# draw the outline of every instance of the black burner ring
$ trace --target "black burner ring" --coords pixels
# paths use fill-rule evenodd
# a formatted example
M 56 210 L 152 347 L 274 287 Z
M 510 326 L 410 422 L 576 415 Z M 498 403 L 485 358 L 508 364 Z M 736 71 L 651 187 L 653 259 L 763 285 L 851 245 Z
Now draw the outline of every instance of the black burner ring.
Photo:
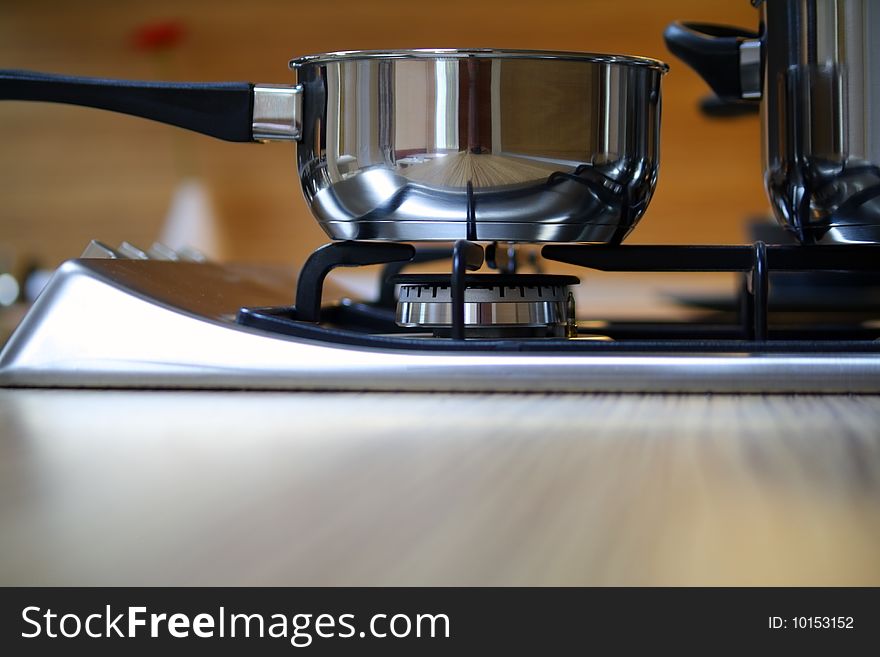
M 536 274 L 466 274 L 464 278 L 466 288 L 503 286 L 508 287 L 541 287 L 578 285 L 580 281 L 579 277 L 568 275 Z M 450 276 L 442 274 L 397 274 L 388 278 L 388 282 L 395 284 L 448 287 L 450 283 Z

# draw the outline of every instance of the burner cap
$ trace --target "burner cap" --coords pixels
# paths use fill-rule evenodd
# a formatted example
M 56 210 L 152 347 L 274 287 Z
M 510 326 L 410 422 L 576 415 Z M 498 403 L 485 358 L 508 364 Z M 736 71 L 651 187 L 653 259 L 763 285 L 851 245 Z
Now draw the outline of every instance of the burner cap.
M 568 286 L 579 283 L 578 277 L 561 275 L 505 274 L 470 274 L 465 276 L 465 328 L 468 333 L 485 337 L 565 336 L 567 326 L 574 321 L 573 299 Z M 400 285 L 395 323 L 403 327 L 428 328 L 441 335 L 452 327 L 452 302 L 449 276 L 432 274 L 422 275 L 395 275 L 389 281 Z
M 508 286 L 512 287 L 527 286 L 531 287 L 568 286 L 579 284 L 580 280 L 577 276 L 567 275 L 537 274 L 465 274 L 465 283 L 468 288 L 472 288 L 488 286 Z M 443 287 L 450 287 L 450 276 L 446 274 L 397 274 L 386 279 L 391 283 L 403 285 L 419 285 Z

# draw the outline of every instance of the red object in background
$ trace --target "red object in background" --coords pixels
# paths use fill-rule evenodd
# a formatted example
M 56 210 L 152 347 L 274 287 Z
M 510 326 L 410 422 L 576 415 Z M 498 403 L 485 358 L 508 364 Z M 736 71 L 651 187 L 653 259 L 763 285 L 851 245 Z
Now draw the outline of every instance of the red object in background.
M 132 32 L 132 42 L 135 48 L 146 51 L 154 51 L 171 49 L 183 39 L 186 31 L 182 21 L 162 21 L 143 25 Z

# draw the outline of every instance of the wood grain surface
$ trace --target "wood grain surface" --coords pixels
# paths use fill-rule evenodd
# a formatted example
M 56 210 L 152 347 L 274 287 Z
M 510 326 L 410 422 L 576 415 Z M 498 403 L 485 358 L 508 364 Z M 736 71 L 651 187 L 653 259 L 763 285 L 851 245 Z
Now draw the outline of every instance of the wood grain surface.
M 0 403 L 0 584 L 361 585 L 580 585 L 864 585 L 880 583 L 880 397 L 339 394 L 210 393 L 1 390 Z

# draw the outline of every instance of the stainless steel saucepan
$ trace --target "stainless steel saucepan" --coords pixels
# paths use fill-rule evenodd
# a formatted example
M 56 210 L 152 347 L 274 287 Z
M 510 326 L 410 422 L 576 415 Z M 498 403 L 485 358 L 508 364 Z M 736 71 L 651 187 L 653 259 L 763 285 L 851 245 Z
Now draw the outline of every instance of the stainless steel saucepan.
M 230 141 L 298 140 L 298 170 L 305 198 L 324 231 L 333 239 L 422 241 L 457 239 L 542 242 L 619 242 L 631 231 L 645 210 L 655 187 L 659 162 L 660 82 L 668 67 L 660 61 L 637 57 L 558 52 L 479 50 L 346 51 L 303 57 L 289 62 L 298 77 L 296 86 L 237 83 L 156 83 L 69 77 L 19 71 L 0 71 L 0 99 L 61 102 L 107 109 L 161 121 Z

